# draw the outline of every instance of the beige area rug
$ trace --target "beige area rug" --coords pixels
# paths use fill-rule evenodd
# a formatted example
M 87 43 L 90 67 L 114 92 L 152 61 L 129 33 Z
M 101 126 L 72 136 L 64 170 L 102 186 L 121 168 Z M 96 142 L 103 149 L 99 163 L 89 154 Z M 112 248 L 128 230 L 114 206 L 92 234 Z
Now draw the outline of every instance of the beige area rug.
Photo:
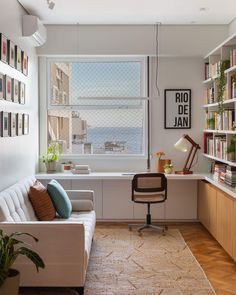
M 170 229 L 165 237 L 153 231 L 145 231 L 141 237 L 134 231 L 130 232 L 126 228 L 96 228 L 96 232 L 90 258 L 86 280 L 85 295 L 193 295 L 210 295 L 215 294 L 202 269 L 192 254 L 178 230 L 174 229 Z M 27 289 L 20 294 L 29 295 L 35 294 L 40 295 L 54 294 L 67 295 L 75 295 L 74 291 L 67 289 L 53 289 L 49 290 L 45 289 Z

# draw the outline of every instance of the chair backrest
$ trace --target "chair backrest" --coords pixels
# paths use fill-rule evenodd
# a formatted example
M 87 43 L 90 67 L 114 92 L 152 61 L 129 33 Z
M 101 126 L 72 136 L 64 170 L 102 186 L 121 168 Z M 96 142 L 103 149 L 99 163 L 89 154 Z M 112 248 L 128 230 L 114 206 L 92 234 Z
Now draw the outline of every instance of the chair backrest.
M 140 174 L 135 174 L 132 181 L 132 200 L 133 200 L 135 193 L 145 193 L 149 194 L 156 193 L 162 193 L 164 196 L 164 201 L 167 197 L 167 179 L 163 173 L 138 173 Z

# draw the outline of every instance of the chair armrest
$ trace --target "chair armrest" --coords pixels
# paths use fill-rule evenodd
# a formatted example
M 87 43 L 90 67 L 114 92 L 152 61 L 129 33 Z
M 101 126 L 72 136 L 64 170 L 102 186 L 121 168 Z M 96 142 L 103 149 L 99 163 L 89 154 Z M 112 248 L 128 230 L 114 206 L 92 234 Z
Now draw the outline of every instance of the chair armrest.
M 72 205 L 72 211 L 89 211 L 94 210 L 94 192 L 91 190 L 66 190 L 67 193 L 71 201 Z

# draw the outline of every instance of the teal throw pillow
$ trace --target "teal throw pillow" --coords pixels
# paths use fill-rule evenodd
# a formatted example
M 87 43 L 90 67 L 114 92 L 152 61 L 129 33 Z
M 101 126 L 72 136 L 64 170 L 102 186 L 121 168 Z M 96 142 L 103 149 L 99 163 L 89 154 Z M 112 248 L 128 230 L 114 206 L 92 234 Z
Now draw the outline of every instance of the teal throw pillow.
M 69 218 L 71 214 L 72 210 L 72 205 L 70 200 L 66 192 L 62 186 L 55 180 L 51 180 L 48 184 L 47 187 L 48 192 L 52 200 L 56 210 L 60 217 L 65 218 Z

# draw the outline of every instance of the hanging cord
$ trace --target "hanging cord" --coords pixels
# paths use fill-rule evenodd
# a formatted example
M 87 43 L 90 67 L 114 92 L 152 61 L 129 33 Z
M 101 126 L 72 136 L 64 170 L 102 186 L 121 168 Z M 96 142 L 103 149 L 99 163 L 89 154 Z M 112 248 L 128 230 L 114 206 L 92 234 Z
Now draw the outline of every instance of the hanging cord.
M 160 90 L 158 84 L 158 79 L 159 63 L 159 27 L 161 23 L 156 23 L 155 26 L 155 49 L 156 53 L 155 51 L 156 57 L 156 66 L 155 73 L 156 75 L 155 84 L 158 96 L 160 96 Z
M 76 45 L 75 52 L 76 50 L 75 55 L 78 56 L 79 54 L 79 23 L 76 23 L 76 37 L 75 35 L 76 38 L 75 39 Z

